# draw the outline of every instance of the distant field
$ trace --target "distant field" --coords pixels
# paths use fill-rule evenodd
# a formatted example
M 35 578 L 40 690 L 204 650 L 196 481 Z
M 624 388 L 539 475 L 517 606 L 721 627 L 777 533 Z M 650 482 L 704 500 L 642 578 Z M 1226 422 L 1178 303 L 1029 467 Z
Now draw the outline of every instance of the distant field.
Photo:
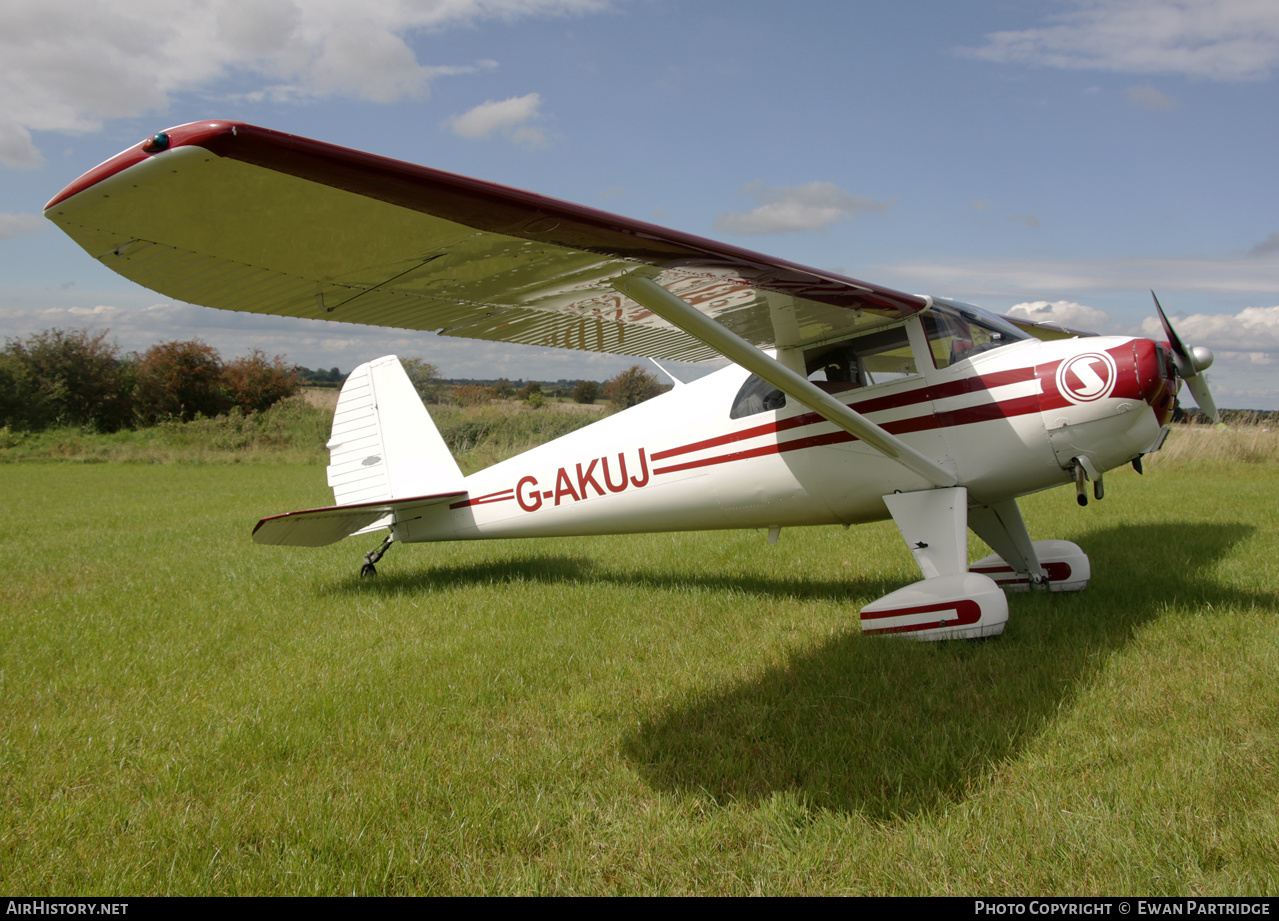
M 341 390 L 337 386 L 325 388 L 317 387 L 305 387 L 299 394 L 309 405 L 332 412 L 336 407 Z
M 925 645 L 860 635 L 858 606 L 919 577 L 893 526 L 787 530 L 773 547 L 760 532 L 736 532 L 393 547 L 373 581 L 356 577 L 369 536 L 315 551 L 254 546 L 248 533 L 260 515 L 329 503 L 321 455 L 292 452 L 293 463 L 228 463 L 198 451 L 192 463 L 102 462 L 74 460 L 0 464 L 0 543 L 7 565 L 0 602 L 0 890 L 25 894 L 1279 894 L 1279 481 L 1274 434 L 1177 431 L 1164 458 L 1107 476 L 1107 499 L 1079 510 L 1069 489 L 1032 496 L 1023 504 L 1034 536 L 1074 539 L 1093 557 L 1094 583 L 1080 596 L 1013 596 L 1008 631 L 995 641 Z M 511 449 L 477 442 L 465 465 Z
M 340 391 L 337 387 L 324 388 L 318 387 L 307 387 L 301 391 L 300 396 L 310 405 L 332 412 L 336 407 Z M 601 415 L 611 410 L 608 403 L 602 396 L 597 403 L 581 404 L 569 401 L 555 403 L 554 408 L 559 411 Z M 494 401 L 508 410 L 515 410 L 520 408 L 517 400 Z

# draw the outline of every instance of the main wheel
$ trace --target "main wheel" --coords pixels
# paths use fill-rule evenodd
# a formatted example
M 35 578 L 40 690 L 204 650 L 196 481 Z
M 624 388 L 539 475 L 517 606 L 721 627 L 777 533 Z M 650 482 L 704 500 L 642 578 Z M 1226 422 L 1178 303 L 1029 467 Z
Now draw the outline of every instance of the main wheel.
M 377 572 L 375 566 L 371 563 L 363 563 L 360 573 L 361 578 L 368 578 L 376 576 Z

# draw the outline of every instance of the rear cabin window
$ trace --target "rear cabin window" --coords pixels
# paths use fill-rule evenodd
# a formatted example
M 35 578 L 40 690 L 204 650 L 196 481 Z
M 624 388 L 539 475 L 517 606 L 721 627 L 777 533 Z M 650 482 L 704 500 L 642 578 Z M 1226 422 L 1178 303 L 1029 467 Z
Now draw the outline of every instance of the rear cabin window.
M 730 414 L 732 420 L 764 412 L 783 408 L 786 404 L 786 396 L 780 389 L 752 374 L 740 389 L 734 401 Z

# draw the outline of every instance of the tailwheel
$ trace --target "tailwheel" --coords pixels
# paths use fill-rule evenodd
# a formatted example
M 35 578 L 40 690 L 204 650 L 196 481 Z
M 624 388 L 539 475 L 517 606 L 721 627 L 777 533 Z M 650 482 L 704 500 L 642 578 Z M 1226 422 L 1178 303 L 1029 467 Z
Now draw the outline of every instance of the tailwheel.
M 367 553 L 360 571 L 360 578 L 370 578 L 376 576 L 377 572 L 374 564 L 380 560 L 390 547 L 393 541 L 393 537 L 388 535 L 380 546 L 374 550 Z

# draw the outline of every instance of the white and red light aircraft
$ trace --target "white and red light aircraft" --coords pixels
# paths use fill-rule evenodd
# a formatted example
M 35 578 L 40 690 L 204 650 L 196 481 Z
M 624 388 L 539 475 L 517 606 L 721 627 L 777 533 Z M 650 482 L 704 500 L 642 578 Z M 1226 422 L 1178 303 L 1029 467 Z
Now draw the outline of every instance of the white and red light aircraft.
M 264 518 L 252 534 L 258 543 L 320 546 L 348 536 L 390 529 L 381 546 L 365 556 L 366 575 L 391 543 L 763 527 L 773 541 L 782 527 L 894 519 L 925 578 L 861 609 L 862 629 L 929 639 L 998 635 L 1008 617 L 1003 587 L 1080 590 L 1091 576 L 1088 558 L 1073 542 L 1031 541 L 1016 502 L 1019 496 L 1074 481 L 1083 505 L 1087 479 L 1101 498 L 1103 472 L 1159 449 L 1183 378 L 1208 416 L 1217 416 L 1203 374 L 1212 353 L 1184 347 L 1159 309 L 1168 341 L 1081 335 L 998 317 L 966 304 L 897 291 L 541 196 L 235 122 L 210 120 L 162 131 L 86 173 L 49 202 L 45 213 L 97 260 L 130 279 L 174 298 L 215 308 L 431 331 L 446 335 L 687 361 L 726 356 L 734 365 L 465 478 L 394 356 L 358 366 L 341 392 L 329 445 L 335 506 Z M 996 552 L 969 567 L 968 527 Z

